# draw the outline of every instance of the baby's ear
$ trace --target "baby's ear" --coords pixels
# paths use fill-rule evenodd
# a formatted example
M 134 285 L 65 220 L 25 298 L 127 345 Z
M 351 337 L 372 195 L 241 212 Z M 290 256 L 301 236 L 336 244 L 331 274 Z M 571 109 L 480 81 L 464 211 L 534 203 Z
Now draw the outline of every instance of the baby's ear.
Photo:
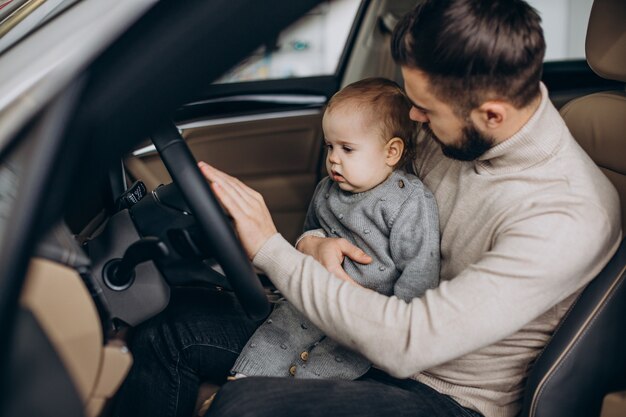
M 388 141 L 385 147 L 386 153 L 386 164 L 389 166 L 394 167 L 399 161 L 402 156 L 404 149 L 404 141 L 398 137 L 394 137 Z

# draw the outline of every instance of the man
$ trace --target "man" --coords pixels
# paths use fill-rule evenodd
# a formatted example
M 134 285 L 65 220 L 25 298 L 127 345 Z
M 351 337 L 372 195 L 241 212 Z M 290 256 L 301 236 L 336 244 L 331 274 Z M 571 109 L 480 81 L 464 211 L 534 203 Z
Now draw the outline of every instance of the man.
M 441 285 L 409 303 L 355 286 L 340 266 L 345 255 L 359 262 L 369 262 L 365 254 L 345 241 L 318 236 L 306 236 L 298 243 L 299 253 L 277 234 L 262 197 L 238 181 L 202 163 L 201 168 L 232 217 L 247 253 L 291 303 L 332 339 L 366 356 L 378 368 L 356 381 L 322 381 L 246 378 L 224 385 L 207 415 L 314 415 L 513 416 L 518 414 L 525 375 L 577 293 L 601 270 L 621 241 L 618 198 L 614 188 L 572 138 L 540 82 L 545 45 L 537 13 L 522 0 L 428 0 L 417 6 L 395 29 L 392 44 L 394 59 L 401 65 L 407 94 L 414 104 L 409 116 L 424 125 L 415 169 L 438 203 L 441 229 Z M 183 376 L 205 372 L 180 354 L 181 344 L 168 343 L 179 351 L 151 359 L 170 371 L 168 383 L 179 377 L 177 388 L 190 379 Z M 157 351 L 163 350 L 162 331 L 147 331 Z M 152 329 L 171 329 L 185 318 L 169 319 L 167 325 L 153 325 Z

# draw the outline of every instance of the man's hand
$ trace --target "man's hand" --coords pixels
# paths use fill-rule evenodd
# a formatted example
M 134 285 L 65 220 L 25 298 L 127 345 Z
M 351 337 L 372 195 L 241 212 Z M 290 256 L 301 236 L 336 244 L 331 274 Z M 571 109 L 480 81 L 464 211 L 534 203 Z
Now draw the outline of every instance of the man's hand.
M 300 240 L 296 248 L 304 253 L 313 257 L 325 267 L 330 272 L 334 275 L 348 282 L 356 283 L 345 271 L 342 267 L 343 260 L 345 256 L 356 262 L 363 264 L 369 264 L 373 260 L 366 253 L 343 238 L 322 238 L 314 236 L 306 236 Z
M 261 194 L 250 188 L 237 179 L 222 172 L 203 162 L 199 162 L 198 166 L 204 175 L 211 183 L 211 187 L 220 202 L 233 219 L 236 231 L 248 256 L 253 259 L 264 243 L 277 232 L 268 209 Z

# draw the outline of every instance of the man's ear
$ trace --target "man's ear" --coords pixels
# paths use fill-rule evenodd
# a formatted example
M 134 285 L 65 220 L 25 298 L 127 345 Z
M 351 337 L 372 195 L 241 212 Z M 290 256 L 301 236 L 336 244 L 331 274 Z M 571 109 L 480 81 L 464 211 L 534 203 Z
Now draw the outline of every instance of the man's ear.
M 393 167 L 397 164 L 401 157 L 403 153 L 404 149 L 404 142 L 400 137 L 395 137 L 390 139 L 385 146 L 386 154 L 386 164 L 391 167 Z
M 498 129 L 506 122 L 509 111 L 510 104 L 502 101 L 486 101 L 470 113 L 470 117 L 473 121 L 475 125 L 479 126 L 479 129 L 486 132 Z

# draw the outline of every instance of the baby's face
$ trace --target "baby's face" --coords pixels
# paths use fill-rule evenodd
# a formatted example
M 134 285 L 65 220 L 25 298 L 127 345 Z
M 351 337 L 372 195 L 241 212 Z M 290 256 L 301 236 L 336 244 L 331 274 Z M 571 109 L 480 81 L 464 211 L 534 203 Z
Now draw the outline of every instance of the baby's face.
M 393 167 L 388 165 L 386 157 L 387 153 L 386 142 L 381 136 L 379 127 L 374 124 L 362 110 L 345 105 L 340 105 L 325 113 L 323 120 L 323 127 L 327 151 L 326 166 L 330 178 L 337 183 L 342 190 L 355 193 L 367 191 L 381 183 L 392 173 Z

